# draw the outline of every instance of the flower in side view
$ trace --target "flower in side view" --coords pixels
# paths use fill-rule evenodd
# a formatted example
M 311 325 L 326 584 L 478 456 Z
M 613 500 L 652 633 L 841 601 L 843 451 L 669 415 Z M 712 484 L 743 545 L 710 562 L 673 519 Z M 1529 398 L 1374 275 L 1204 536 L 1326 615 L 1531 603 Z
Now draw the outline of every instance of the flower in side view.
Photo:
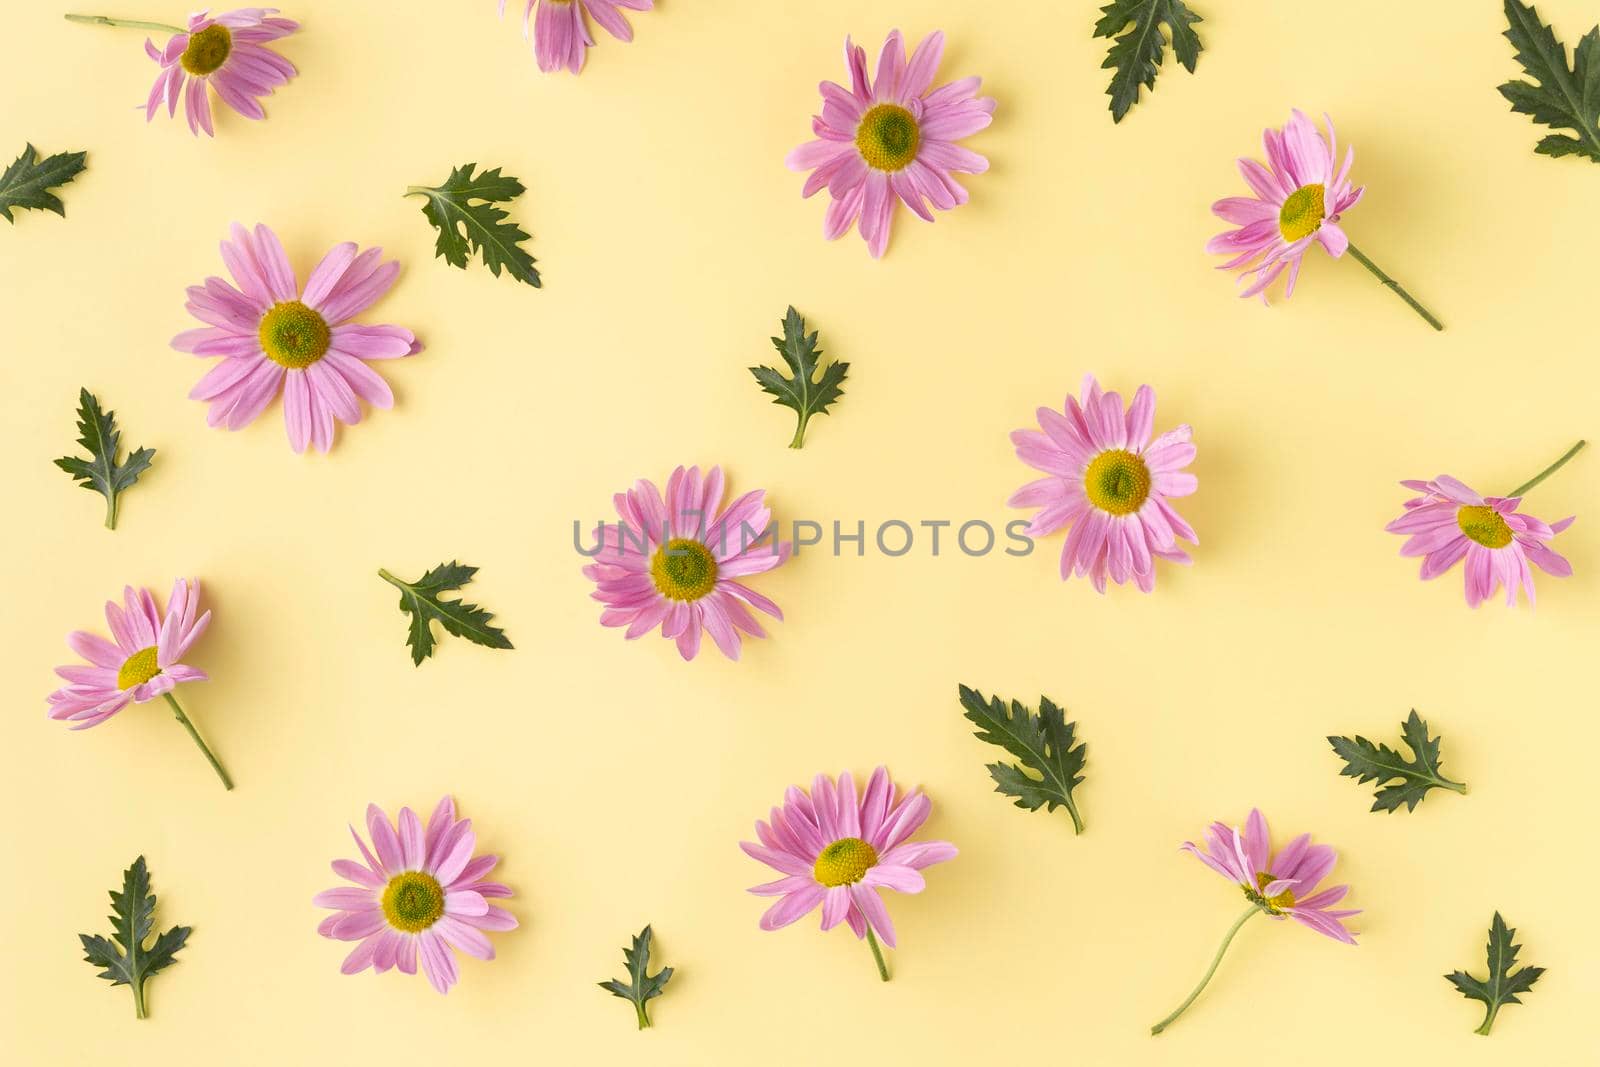
M 48 695 L 49 718 L 71 723 L 75 731 L 99 725 L 128 706 L 164 698 L 179 721 L 203 753 L 227 789 L 233 788 L 231 779 L 201 737 L 173 695 L 178 684 L 208 679 L 206 672 L 181 662 L 210 624 L 211 611 L 199 612 L 199 581 L 177 579 L 163 613 L 150 590 L 125 587 L 123 604 L 107 601 L 104 613 L 113 641 L 87 631 L 75 631 L 67 636 L 67 645 L 88 663 L 56 667 L 56 674 L 69 683 Z
M 826 187 L 832 197 L 823 222 L 825 237 L 836 240 L 855 223 L 873 258 L 882 256 L 888 245 L 895 204 L 902 202 L 924 221 L 935 221 L 930 207 L 945 211 L 967 202 L 969 193 L 954 178 L 955 173 L 979 174 L 989 168 L 985 157 L 954 143 L 989 126 L 996 101 L 976 95 L 982 79 L 972 76 L 931 89 L 944 46 L 944 34 L 936 32 L 923 39 L 908 60 L 902 35 L 891 31 L 880 53 L 875 80 L 868 77 L 865 50 L 846 39 L 845 58 L 851 81 L 849 89 L 830 81 L 821 82 L 822 111 L 812 119 L 817 138 L 789 152 L 786 162 L 791 171 L 810 171 L 801 195 L 809 197 Z
M 1520 510 L 1523 495 L 1569 460 L 1586 444 L 1581 441 L 1545 471 L 1506 496 L 1483 496 L 1453 477 L 1444 474 L 1430 481 L 1406 480 L 1400 484 L 1422 494 L 1404 503 L 1404 513 L 1384 528 L 1390 532 L 1408 536 L 1400 555 L 1423 557 L 1420 576 L 1424 581 L 1440 576 L 1462 560 L 1467 604 L 1474 609 L 1504 586 L 1507 606 L 1516 604 L 1518 590 L 1522 589 L 1531 605 L 1536 598 L 1530 562 L 1553 577 L 1570 577 L 1572 565 L 1548 544 L 1576 520 L 1573 515 L 1550 525 Z
M 352 825 L 351 831 L 363 861 L 338 859 L 331 862 L 334 872 L 355 885 L 317 893 L 313 904 L 336 912 L 321 922 L 317 932 L 330 939 L 359 942 L 342 963 L 342 974 L 356 974 L 370 967 L 380 974 L 393 968 L 415 975 L 419 961 L 431 985 L 443 995 L 460 979 L 453 949 L 482 960 L 494 959 L 494 950 L 484 931 L 509 931 L 519 926 L 516 917 L 488 900 L 512 896 L 508 886 L 484 880 L 498 862 L 496 854 L 474 855 L 476 840 L 470 819 L 458 819 L 452 797 L 441 798 L 425 827 L 412 809 L 402 807 L 396 827 L 381 808 L 369 804 L 366 815 L 371 848 Z
M 1329 845 L 1313 845 L 1309 834 L 1298 835 L 1274 855 L 1267 822 L 1258 809 L 1252 809 L 1243 830 L 1218 821 L 1209 827 L 1205 847 L 1187 841 L 1181 847 L 1240 888 L 1250 905 L 1227 933 L 1204 977 L 1179 1007 L 1152 1028 L 1152 1034 L 1160 1034 L 1188 1008 L 1203 991 L 1241 926 L 1257 913 L 1279 920 L 1288 918 L 1331 939 L 1352 945 L 1357 943 L 1344 921 L 1361 912 L 1334 908 L 1349 892 L 1347 884 L 1318 889 L 1336 864 L 1337 854 Z
M 760 918 L 761 929 L 775 930 L 795 922 L 821 905 L 821 929 L 828 930 L 843 922 L 871 948 L 882 981 L 890 978 L 877 939 L 892 949 L 896 944 L 895 931 L 879 889 L 918 894 L 926 886 L 921 869 L 956 857 L 956 847 L 945 841 L 909 841 L 931 813 L 931 800 L 917 789 L 900 797 L 884 766 L 874 771 L 860 796 L 848 771 L 837 779 L 818 774 L 809 793 L 794 785 L 788 789 L 783 807 L 772 809 L 768 820 L 755 822 L 758 843 L 740 842 L 743 852 L 783 874 L 781 879 L 750 888 L 754 895 L 780 897 Z
M 622 10 L 651 11 L 655 0 L 526 0 L 523 18 L 524 37 L 531 37 L 536 60 L 541 71 L 550 72 L 565 69 L 575 74 L 581 73 L 588 49 L 596 44 L 588 26 L 588 19 L 598 24 L 616 39 L 625 43 L 633 41 L 633 30 Z M 507 0 L 499 0 L 499 13 L 504 15 Z
M 1253 196 L 1218 199 L 1212 206 L 1213 213 L 1236 228 L 1210 239 L 1206 251 L 1232 257 L 1217 269 L 1240 271 L 1241 297 L 1260 296 L 1266 304 L 1268 289 L 1281 277 L 1286 279 L 1285 296 L 1292 296 L 1304 258 L 1314 242 L 1338 259 L 1347 251 L 1437 330 L 1443 328 L 1436 318 L 1352 244 L 1341 226 L 1341 216 L 1361 200 L 1366 187 L 1353 187 L 1348 177 L 1353 164 L 1353 147 L 1348 147 L 1341 163 L 1332 119 L 1325 115 L 1326 135 L 1303 113 L 1295 109 L 1288 124 L 1281 129 L 1267 128 L 1262 135 L 1267 163 L 1240 157 L 1238 167 Z
M 381 262 L 382 250 L 343 243 L 330 250 L 311 273 L 302 291 L 278 237 L 263 224 L 252 232 L 234 222 L 231 239 L 221 242 L 221 254 L 238 288 L 215 276 L 187 289 L 187 310 L 207 326 L 177 334 L 171 347 L 197 355 L 224 357 L 191 389 L 190 398 L 209 402 L 208 424 L 236 430 L 253 421 L 281 391 L 287 436 L 297 454 L 310 444 L 323 453 L 332 446 L 335 420 L 352 425 L 362 420 L 361 401 L 385 410 L 393 405 L 393 391 L 366 362 L 411 356 L 422 349 L 410 330 L 392 325 L 362 325 L 349 321 L 381 298 L 392 286 L 400 268 L 397 261 Z
M 1084 378 L 1082 399 L 1067 396 L 1063 413 L 1047 407 L 1038 408 L 1037 417 L 1042 430 L 1018 430 L 1010 434 L 1018 457 L 1047 476 L 1024 485 L 1007 500 L 1011 507 L 1039 507 L 1026 533 L 1037 538 L 1070 526 L 1060 560 L 1061 578 L 1088 575 L 1097 591 L 1105 593 L 1108 578 L 1119 585 L 1131 580 L 1145 593 L 1154 589 L 1156 558 L 1187 564 L 1192 559 L 1177 543 L 1179 538 L 1198 545 L 1197 535 L 1169 503 L 1169 498 L 1190 495 L 1197 489 L 1197 478 L 1184 470 L 1197 455 L 1189 425 L 1181 425 L 1152 440 L 1155 400 L 1152 388 L 1140 385 L 1126 411 L 1118 392 L 1103 392 L 1092 374 Z
M 774 569 L 787 560 L 793 546 L 777 539 L 763 489 L 747 492 L 722 509 L 724 478 L 720 467 L 711 467 L 702 480 L 699 467 L 677 467 L 668 479 L 665 495 L 649 480 L 639 480 L 631 489 L 613 496 L 619 522 L 598 527 L 592 563 L 583 568 L 584 575 L 597 583 L 593 597 L 605 605 L 600 622 L 609 627 L 627 627 L 626 638 L 634 639 L 659 628 L 663 637 L 675 640 L 681 657 L 691 661 L 699 651 L 703 629 L 729 659 L 739 659 L 743 634 L 760 638 L 767 634 L 748 609 L 752 607 L 782 621 L 782 609 L 738 580 Z

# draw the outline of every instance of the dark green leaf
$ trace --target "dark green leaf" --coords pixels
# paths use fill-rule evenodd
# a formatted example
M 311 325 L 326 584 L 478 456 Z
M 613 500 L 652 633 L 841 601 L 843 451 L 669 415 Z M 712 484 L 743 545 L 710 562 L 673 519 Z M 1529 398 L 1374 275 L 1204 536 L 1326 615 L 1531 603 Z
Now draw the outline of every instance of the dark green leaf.
M 1071 794 L 1082 781 L 1087 745 L 1075 741 L 1076 724 L 1065 721 L 1063 710 L 1046 697 L 1041 697 L 1039 713 L 1035 714 L 1018 701 L 1011 701 L 1009 712 L 1005 701 L 997 696 L 987 700 L 981 693 L 962 684 L 958 692 L 966 716 L 977 728 L 978 739 L 1001 747 L 1021 761 L 1021 765 L 998 763 L 987 766 L 997 786 L 996 791 L 1014 798 L 1016 806 L 1032 811 L 1044 806 L 1050 812 L 1058 806 L 1066 806 L 1077 834 L 1083 831 L 1083 823 Z
M 499 167 L 474 175 L 475 162 L 453 169 L 447 181 L 440 187 L 412 186 L 405 195 L 422 195 L 428 198 L 422 210 L 426 218 L 439 231 L 435 252 L 453 266 L 465 269 L 471 252 L 480 252 L 483 262 L 497 278 L 503 267 L 515 279 L 537 288 L 542 282 L 533 257 L 519 244 L 531 237 L 514 222 L 507 222 L 508 212 L 492 205 L 514 199 L 526 190 L 517 178 L 502 175 Z
M 1371 811 L 1395 812 L 1402 804 L 1412 811 L 1429 790 L 1442 787 L 1465 795 L 1467 785 L 1442 777 L 1441 772 L 1440 737 L 1428 738 L 1428 724 L 1413 709 L 1402 727 L 1403 741 L 1414 757 L 1408 761 L 1396 750 L 1385 744 L 1376 745 L 1359 735 L 1353 738 L 1332 735 L 1327 738 L 1333 749 L 1346 763 L 1340 775 L 1355 777 L 1360 782 L 1377 781 L 1382 787 L 1377 792 Z
M 140 856 L 124 873 L 122 891 L 110 893 L 114 913 L 107 918 L 113 927 L 112 940 L 100 935 L 78 934 L 85 953 L 85 961 L 103 969 L 97 976 L 111 981 L 113 985 L 128 985 L 133 989 L 137 1018 L 147 1017 L 143 986 L 147 979 L 175 962 L 175 955 L 185 944 L 192 928 L 179 926 L 160 934 L 147 949 L 144 944 L 153 930 L 156 898 L 150 891 L 150 881 L 144 857 Z
M 774 403 L 794 410 L 798 417 L 798 427 L 789 447 L 802 448 L 807 423 L 812 414 L 826 414 L 828 407 L 842 396 L 840 386 L 846 376 L 849 364 L 836 362 L 829 365 L 817 376 L 819 359 L 822 354 L 817 348 L 817 332 L 805 333 L 805 319 L 790 305 L 782 322 L 784 336 L 770 338 L 792 374 L 787 379 L 780 371 L 764 366 L 748 368 L 764 391 L 775 397 Z
M 1114 0 L 1100 11 L 1103 15 L 1096 23 L 1093 37 L 1114 38 L 1102 67 L 1116 69 L 1106 93 L 1111 97 L 1110 109 L 1118 123 L 1138 100 L 1141 84 L 1153 91 L 1158 71 L 1163 62 L 1167 39 L 1160 27 L 1165 23 L 1176 58 L 1190 73 L 1194 72 L 1202 45 L 1193 25 L 1204 20 L 1179 0 Z
M 599 986 L 616 996 L 629 1001 L 634 1005 L 639 1030 L 651 1026 L 646 1006 L 649 1000 L 661 995 L 674 972 L 672 967 L 663 968 L 654 975 L 648 974 L 653 933 L 648 924 L 640 934 L 632 938 L 632 947 L 623 949 L 630 980 L 626 983 L 615 979 L 599 982 Z
M 1512 81 L 1499 86 L 1499 92 L 1511 103 L 1513 112 L 1529 115 L 1536 124 L 1573 131 L 1577 136 L 1558 134 L 1545 136 L 1536 146 L 1536 153 L 1554 156 L 1580 155 L 1600 163 L 1600 25 L 1581 37 L 1570 69 L 1566 46 L 1556 38 L 1551 27 L 1543 23 L 1534 7 L 1516 0 L 1504 0 L 1504 10 L 1509 25 L 1504 34 L 1512 43 L 1519 64 L 1532 81 Z
M 27 209 L 48 210 L 65 217 L 63 202 L 48 190 L 70 182 L 85 169 L 86 152 L 59 153 L 40 160 L 33 144 L 27 144 L 22 154 L 0 174 L 0 216 L 14 224 L 13 209 Z
M 99 400 L 85 389 L 81 389 L 78 417 L 79 443 L 90 455 L 89 459 L 67 456 L 54 460 L 57 466 L 71 475 L 82 486 L 103 496 L 107 503 L 105 526 L 115 530 L 118 507 L 118 495 L 135 484 L 142 473 L 150 466 L 156 450 L 145 448 L 135 449 L 125 461 L 119 462 L 120 433 L 115 424 L 115 411 L 101 411 Z
M 1487 947 L 1488 977 L 1481 980 L 1459 970 L 1443 976 L 1466 998 L 1486 1004 L 1486 1015 L 1476 1033 L 1486 1036 L 1490 1034 L 1498 1010 L 1505 1004 L 1521 1004 L 1517 994 L 1528 992 L 1545 970 L 1541 967 L 1523 967 L 1513 971 L 1520 946 L 1513 943 L 1516 930 L 1507 927 L 1498 910 L 1493 916 Z
M 416 666 L 433 654 L 436 642 L 430 627 L 430 621 L 438 620 L 448 633 L 487 647 L 509 650 L 513 647 L 501 629 L 490 624 L 493 613 L 461 600 L 442 600 L 440 594 L 458 590 L 471 581 L 478 569 L 453 562 L 432 568 L 415 582 L 408 583 L 381 569 L 379 575 L 401 591 L 400 609 L 411 617 L 407 640 Z

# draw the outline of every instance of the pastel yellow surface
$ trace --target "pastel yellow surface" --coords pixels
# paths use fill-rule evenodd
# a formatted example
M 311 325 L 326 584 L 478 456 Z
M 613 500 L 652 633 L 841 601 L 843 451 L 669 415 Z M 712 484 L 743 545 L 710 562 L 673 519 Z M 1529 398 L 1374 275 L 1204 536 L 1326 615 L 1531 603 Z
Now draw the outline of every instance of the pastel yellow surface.
M 1538 609 L 1465 608 L 1458 574 L 1424 585 L 1384 527 L 1406 495 L 1395 481 L 1447 472 L 1501 492 L 1599 428 L 1593 322 L 1600 166 L 1534 157 L 1539 131 L 1493 91 L 1517 72 L 1497 4 L 1197 0 L 1206 48 L 1194 77 L 1173 66 L 1120 127 L 1108 117 L 1092 3 L 670 0 L 633 18 L 635 44 L 600 37 L 582 77 L 539 74 L 517 24 L 487 0 L 308 0 L 288 12 L 306 26 L 281 49 L 302 71 L 256 124 L 222 113 L 215 142 L 136 111 L 155 73 L 137 33 L 68 25 L 56 3 L 12 4 L 0 91 L 0 152 L 89 150 L 89 170 L 65 190 L 67 219 L 31 212 L 0 228 L 0 476 L 6 495 L 1 744 L 8 812 L 0 865 L 0 1028 L 9 1064 L 210 1063 L 955 1064 L 1024 1059 L 1097 1065 L 1341 1064 L 1358 1055 L 1459 1064 L 1592 1062 L 1600 964 L 1593 844 L 1600 455 L 1592 448 L 1529 500 L 1542 518 L 1584 512 L 1559 543 L 1577 576 L 1540 582 Z M 604 629 L 571 545 L 571 521 L 610 517 L 611 493 L 682 463 L 724 464 L 734 492 L 764 486 L 785 520 L 1007 520 L 1006 496 L 1030 477 L 1006 439 L 1091 372 L 1126 394 L 1145 381 L 1158 390 L 1157 428 L 1193 424 L 1201 490 L 1181 506 L 1202 537 L 1193 569 L 1162 565 L 1155 595 L 1057 581 L 1058 536 L 1026 559 L 808 554 L 756 583 L 788 616 L 736 663 Z M 381 245 L 405 264 L 399 285 L 366 318 L 413 327 L 428 351 L 384 368 L 399 403 L 340 433 L 331 456 L 291 454 L 277 405 L 242 433 L 214 432 L 187 393 L 207 365 L 166 345 L 189 321 L 182 289 L 222 269 L 216 245 L 231 220 L 275 226 L 302 276 L 333 242 Z M 783 155 L 807 137 L 819 79 L 841 79 L 845 33 L 875 50 L 893 26 L 950 36 L 940 80 L 978 73 L 999 104 L 969 205 L 926 226 L 901 209 L 888 257 L 874 263 L 855 234 L 831 245 Z M 425 808 L 449 790 L 503 866 L 521 923 L 444 998 L 419 977 L 338 974 L 346 947 L 317 937 L 314 906 L 368 801 Z M 921 895 L 889 899 L 902 938 L 888 986 L 847 932 L 757 929 L 765 871 L 736 848 L 792 781 L 884 763 L 935 799 L 926 833 L 960 845 Z M 1347 231 L 1448 323 L 1437 336 L 1357 266 L 1313 253 L 1292 303 L 1246 303 L 1204 253 L 1212 199 L 1244 192 L 1232 163 L 1296 105 L 1334 115 L 1368 191 Z M 44 717 L 68 630 L 100 627 L 101 603 L 129 582 L 167 590 L 174 576 L 199 575 L 216 620 L 192 659 L 213 676 L 183 695 L 239 785 L 228 795 L 162 706 L 146 705 L 78 735 Z M 1291 924 L 1247 926 L 1204 1000 L 1162 1038 L 1146 1029 L 1186 993 L 1241 905 L 1240 894 L 1176 848 L 1214 818 L 1241 820 L 1251 806 L 1339 848 L 1363 943 L 1348 949 Z M 1090 746 L 1082 838 L 1062 814 L 1025 814 L 994 793 L 955 697 L 957 683 L 1063 702 Z M 513 207 L 545 272 L 540 292 L 432 259 L 433 234 L 403 190 L 467 161 L 503 166 L 529 186 Z M 81 961 L 75 934 L 102 929 L 106 890 L 139 852 L 149 857 L 164 922 L 195 927 L 180 964 L 151 982 L 149 1022 Z M 1444 733 L 1447 770 L 1473 787 L 1395 816 L 1368 814 L 1371 791 L 1339 777 L 1324 734 L 1393 735 L 1412 706 Z M 406 576 L 453 557 L 482 567 L 471 597 L 496 611 L 518 648 L 495 653 L 447 637 L 435 659 L 413 669 L 383 565 Z M 791 419 L 747 375 L 791 301 L 852 366 L 845 400 L 790 452 Z M 158 460 L 106 532 L 99 503 L 49 463 L 70 448 L 77 387 L 93 388 Z M 1548 974 L 1486 1041 L 1444 971 L 1482 968 L 1485 927 L 1498 907 Z M 595 982 L 619 973 L 625 938 L 648 921 L 677 976 L 646 1033 Z M 1539 3 L 1570 44 L 1596 21 L 1592 3 Z M 103 12 L 173 22 L 180 7 L 150 0 Z

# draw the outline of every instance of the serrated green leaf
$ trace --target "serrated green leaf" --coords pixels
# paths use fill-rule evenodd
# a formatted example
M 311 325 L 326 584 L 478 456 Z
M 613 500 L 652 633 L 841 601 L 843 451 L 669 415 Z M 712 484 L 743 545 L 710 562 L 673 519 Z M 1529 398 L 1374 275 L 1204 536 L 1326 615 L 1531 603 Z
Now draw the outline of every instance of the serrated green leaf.
M 1514 46 L 1517 61 L 1532 81 L 1510 81 L 1497 88 L 1511 104 L 1513 112 L 1527 114 L 1536 124 L 1573 131 L 1576 136 L 1557 134 L 1545 136 L 1536 146 L 1535 153 L 1558 157 L 1577 154 L 1600 163 L 1600 25 L 1581 37 L 1569 69 L 1567 47 L 1556 37 L 1551 26 L 1544 24 L 1534 7 L 1516 0 L 1503 0 L 1508 27 L 1504 34 Z
M 1513 942 L 1516 930 L 1508 928 L 1498 910 L 1492 919 L 1487 946 L 1488 977 L 1481 980 L 1466 972 L 1458 970 L 1444 976 L 1463 996 L 1486 1004 L 1486 1015 L 1476 1033 L 1488 1036 L 1499 1010 L 1505 1004 L 1521 1004 L 1517 994 L 1528 992 L 1545 970 L 1541 967 L 1523 967 L 1513 971 L 1520 947 Z
M 807 423 L 812 414 L 828 414 L 828 408 L 842 396 L 841 386 L 850 364 L 837 362 L 828 365 L 818 378 L 818 365 L 822 352 L 816 348 L 818 333 L 806 334 L 804 318 L 790 305 L 782 322 L 783 336 L 770 338 L 792 374 L 787 378 L 778 370 L 765 366 L 748 368 L 765 392 L 774 396 L 774 403 L 794 410 L 798 417 L 797 430 L 790 444 L 791 448 L 802 448 Z
M 1192 74 L 1195 70 L 1202 44 L 1193 26 L 1204 20 L 1179 0 L 1112 0 L 1102 11 L 1093 33 L 1094 37 L 1114 38 L 1102 67 L 1116 69 L 1107 91 L 1114 122 L 1119 122 L 1138 100 L 1141 85 L 1153 91 L 1158 71 L 1163 62 L 1168 36 L 1178 61 Z M 1166 25 L 1167 35 L 1163 35 L 1161 26 Z
M 515 199 L 526 190 L 515 177 L 503 176 L 499 167 L 474 176 L 475 162 L 454 168 L 446 182 L 438 187 L 412 186 L 405 195 L 422 195 L 428 199 L 422 210 L 429 222 L 439 231 L 435 251 L 451 265 L 465 270 L 471 252 L 479 253 L 485 265 L 497 278 L 504 268 L 515 279 L 538 289 L 542 282 L 533 257 L 520 244 L 531 237 L 514 222 L 507 222 L 508 212 L 492 205 Z
M 1012 701 L 1008 710 L 1006 702 L 998 696 L 988 699 L 976 690 L 960 684 L 959 696 L 966 718 L 976 726 L 978 739 L 1001 747 L 1021 761 L 1020 765 L 999 763 L 987 766 L 999 792 L 1013 798 L 1017 807 L 1032 811 L 1044 806 L 1049 811 L 1064 805 L 1073 821 L 1076 834 L 1085 828 L 1071 793 L 1083 780 L 1087 746 L 1075 740 L 1076 723 L 1066 722 L 1063 709 L 1041 696 L 1040 709 L 1036 715 L 1018 701 Z
M 29 142 L 21 155 L 0 174 L 0 216 L 14 224 L 13 209 L 48 210 L 65 217 L 64 203 L 49 190 L 69 183 L 85 169 L 86 152 L 64 152 L 40 159 L 34 146 Z
M 382 568 L 378 574 L 401 592 L 400 609 L 411 618 L 407 639 L 415 666 L 432 655 L 437 645 L 429 624 L 437 620 L 448 633 L 486 647 L 501 649 L 514 648 L 503 631 L 490 623 L 493 613 L 461 600 L 443 600 L 440 594 L 458 590 L 471 581 L 478 568 L 452 562 L 434 567 L 415 582 L 405 582 Z
M 98 399 L 81 387 L 78 415 L 79 444 L 91 455 L 89 459 L 67 456 L 56 459 L 53 463 L 73 477 L 80 485 L 103 496 L 107 503 L 105 524 L 108 529 L 115 529 L 119 503 L 119 494 L 134 485 L 142 473 L 150 467 L 156 450 L 147 448 L 136 449 L 123 461 L 119 461 L 120 432 L 115 425 L 115 411 L 102 411 Z
M 648 1001 L 661 995 L 674 972 L 673 967 L 665 967 L 652 976 L 648 974 L 653 936 L 651 925 L 647 925 L 639 935 L 633 937 L 631 947 L 623 949 L 630 980 L 626 982 L 615 979 L 598 982 L 599 987 L 618 997 L 629 1001 L 634 1005 L 639 1030 L 651 1026 L 646 1005 Z
M 134 994 L 137 1018 L 147 1018 L 144 988 L 147 979 L 175 962 L 175 955 L 185 944 L 192 928 L 178 926 L 161 933 L 147 949 L 144 944 L 153 930 L 156 898 L 150 891 L 150 880 L 144 856 L 140 856 L 124 873 L 122 891 L 110 891 L 113 913 L 107 920 L 113 925 L 112 940 L 100 935 L 79 934 L 86 961 L 103 969 L 97 976 L 118 985 L 129 984 Z
M 1354 777 L 1359 782 L 1377 781 L 1380 785 L 1371 811 L 1395 812 L 1402 804 L 1412 811 L 1430 789 L 1443 788 L 1465 794 L 1468 786 L 1443 777 L 1441 773 L 1440 737 L 1428 738 L 1428 724 L 1413 709 L 1402 727 L 1402 740 L 1413 755 L 1408 761 L 1396 750 L 1385 744 L 1374 744 L 1358 734 L 1355 738 L 1330 735 L 1327 739 L 1333 749 L 1346 763 L 1340 775 Z

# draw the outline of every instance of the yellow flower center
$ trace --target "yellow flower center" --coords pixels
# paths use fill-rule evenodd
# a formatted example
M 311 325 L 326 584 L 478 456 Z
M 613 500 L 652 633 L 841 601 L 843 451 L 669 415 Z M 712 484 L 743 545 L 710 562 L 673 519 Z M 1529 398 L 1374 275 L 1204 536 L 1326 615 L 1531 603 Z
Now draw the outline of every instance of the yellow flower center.
M 651 576 L 658 591 L 667 598 L 678 601 L 694 601 L 710 593 L 716 584 L 718 565 L 710 550 L 697 540 L 675 537 L 656 551 L 651 564 Z
M 874 169 L 887 172 L 900 171 L 916 158 L 921 139 L 919 126 L 914 116 L 905 108 L 892 104 L 880 104 L 867 111 L 859 123 L 855 140 L 856 146 L 864 161 Z
M 433 925 L 444 913 L 444 891 L 436 879 L 420 871 L 407 871 L 391 879 L 384 891 L 381 902 L 382 909 L 390 926 L 409 933 L 417 933 Z
M 1140 457 L 1126 450 L 1116 449 L 1102 452 L 1091 461 L 1085 474 L 1084 485 L 1086 496 L 1096 508 L 1114 515 L 1125 515 L 1137 511 L 1148 497 L 1151 484 L 1151 476 L 1148 468 Z
M 259 340 L 266 355 L 280 365 L 290 369 L 302 369 L 320 360 L 329 348 L 332 333 L 320 314 L 297 300 L 275 303 L 262 318 L 259 329 Z
M 1280 232 L 1286 241 L 1294 242 L 1309 236 L 1317 231 L 1324 220 L 1324 186 L 1318 182 L 1300 187 L 1286 199 L 1280 211 L 1279 224 Z
M 158 660 L 158 647 L 152 646 L 143 649 L 128 658 L 118 671 L 117 682 L 119 690 L 128 690 L 144 683 L 162 673 Z
M 1490 506 L 1464 506 L 1458 509 L 1457 522 L 1462 532 L 1471 540 L 1486 547 L 1494 549 L 1505 547 L 1513 540 L 1513 533 L 1503 517 Z
M 821 851 L 814 864 L 814 877 L 821 885 L 832 888 L 859 882 L 878 861 L 877 852 L 869 843 L 860 838 L 850 837 L 833 842 Z
M 1263 906 L 1272 914 L 1280 914 L 1294 905 L 1295 899 L 1293 892 L 1287 889 L 1271 897 L 1264 897 L 1260 891 L 1276 879 L 1269 872 L 1257 872 L 1257 891 L 1253 892 L 1245 888 L 1245 895 L 1254 902 Z
M 198 76 L 209 75 L 222 67 L 230 55 L 233 45 L 231 33 L 225 26 L 214 24 L 192 35 L 180 59 L 181 66 L 191 75 Z

